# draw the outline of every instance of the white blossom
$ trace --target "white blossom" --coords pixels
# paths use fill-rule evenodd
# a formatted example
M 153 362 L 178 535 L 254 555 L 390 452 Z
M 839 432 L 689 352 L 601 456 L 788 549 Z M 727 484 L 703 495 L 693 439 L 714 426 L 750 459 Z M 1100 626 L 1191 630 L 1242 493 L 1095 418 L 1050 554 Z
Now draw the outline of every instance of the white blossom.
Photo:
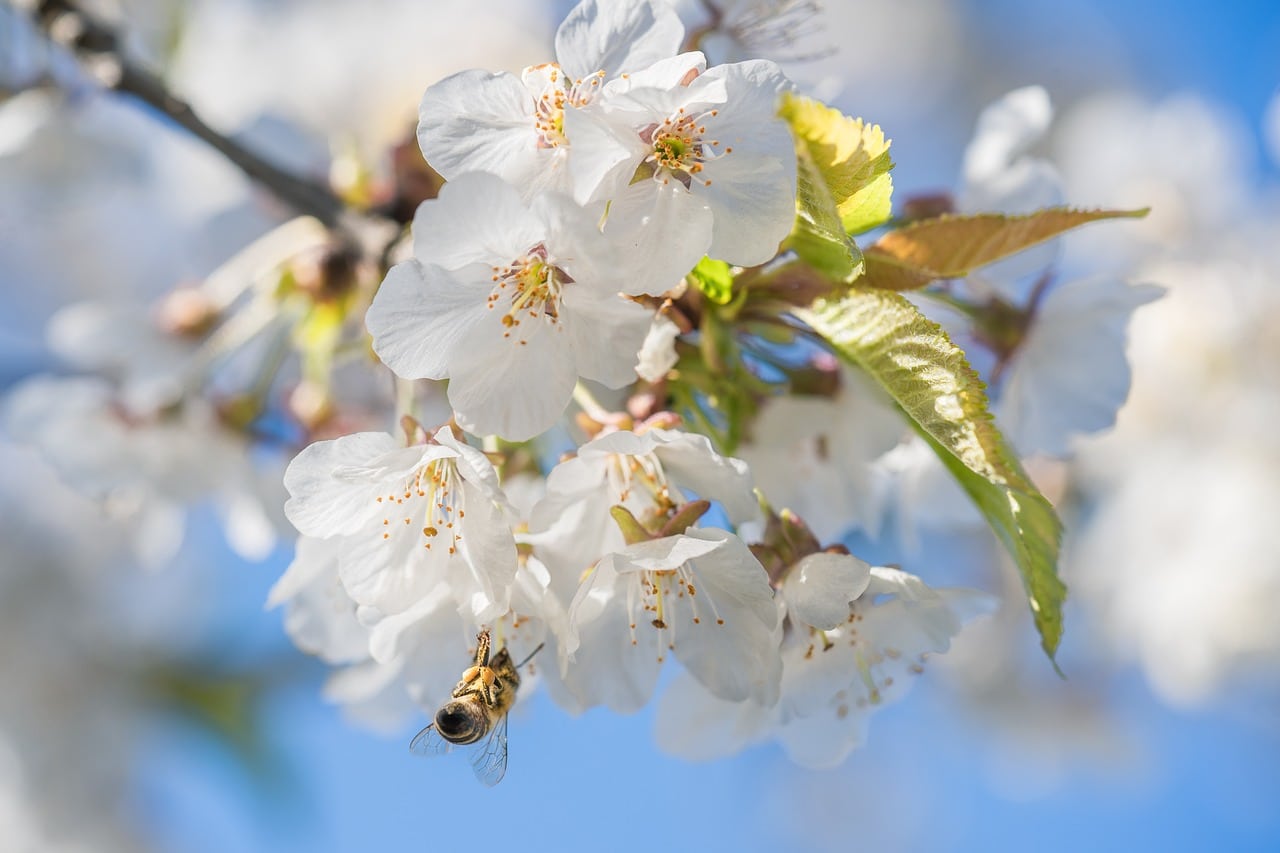
M 766 707 L 777 700 L 781 665 L 777 648 L 777 612 L 766 572 L 742 541 L 726 531 L 692 528 L 682 534 L 630 545 L 600 558 L 580 587 L 569 609 L 569 638 L 561 668 L 566 687 L 585 708 L 601 703 L 623 713 L 642 707 L 652 694 L 662 662 L 671 654 L 714 695 L 732 701 L 753 700 Z
M 385 614 L 403 613 L 438 588 L 448 588 L 461 613 L 482 622 L 507 612 L 516 565 L 515 543 L 504 510 L 505 502 L 494 469 L 482 453 L 456 440 L 445 426 L 426 444 L 404 447 L 388 433 L 359 433 L 313 444 L 296 456 L 284 477 L 290 496 L 284 511 L 302 534 L 333 541 L 339 552 L 339 571 L 345 588 L 357 603 L 374 607 Z
M 579 145 L 573 163 L 579 200 L 611 200 L 604 232 L 645 263 L 656 280 L 674 286 L 704 254 L 746 267 L 770 261 L 794 224 L 796 181 L 794 145 L 788 125 L 777 116 L 780 94 L 790 85 L 776 65 L 764 59 L 713 67 L 704 71 L 671 60 L 609 83 L 600 102 L 565 117 L 568 133 L 587 142 Z
M 567 198 L 547 193 L 526 204 L 514 188 L 491 175 L 471 172 L 448 183 L 438 199 L 422 204 L 414 221 L 415 259 L 393 266 L 370 308 L 366 320 L 380 358 L 405 378 L 449 378 L 448 396 L 460 424 L 469 431 L 523 441 L 551 427 L 564 411 L 580 376 L 617 388 L 634 381 L 636 358 L 650 326 L 652 313 L 618 294 L 644 291 L 647 286 L 618 265 L 611 246 L 600 236 L 591 217 Z
M 566 605 L 573 598 L 583 574 L 603 555 L 622 551 L 626 543 L 610 515 L 610 507 L 621 504 L 643 523 L 650 523 L 695 497 L 720 502 L 730 522 L 738 524 L 755 519 L 759 513 L 749 469 L 741 460 L 718 455 L 705 436 L 672 430 L 652 428 L 640 433 L 621 431 L 607 433 L 580 447 L 576 456 L 558 464 L 547 478 L 547 495 L 534 508 L 530 518 L 530 533 L 526 538 L 552 573 L 552 585 Z
M 469 171 L 490 171 L 522 189 L 528 197 L 549 188 L 569 192 L 574 187 L 567 165 L 573 143 L 566 127 L 567 115 L 595 100 L 607 81 L 675 55 L 685 32 L 677 16 L 664 4 L 650 0 L 584 0 L 571 11 L 556 33 L 557 62 L 527 67 L 520 77 L 507 73 L 496 74 L 476 69 L 455 74 L 430 87 L 422 98 L 418 136 L 423 153 L 434 168 L 449 180 Z
M 230 546 L 245 558 L 261 560 L 271 552 L 277 540 L 277 522 L 269 507 L 277 504 L 280 496 L 273 474 L 264 474 L 249 455 L 249 438 L 225 425 L 216 411 L 203 400 L 189 400 L 176 409 L 131 411 L 107 381 L 89 377 L 67 378 L 37 376 L 23 382 L 9 394 L 4 407 L 6 426 L 14 438 L 38 447 L 66 482 L 84 495 L 103 501 L 112 512 L 138 520 L 137 541 L 140 555 L 151 565 L 162 565 L 175 554 L 182 543 L 186 511 L 208 500 L 221 515 Z
M 894 569 L 872 567 L 852 556 L 820 553 L 807 556 L 789 570 L 780 590 L 786 621 L 781 651 L 783 670 L 780 701 L 772 710 L 751 702 L 731 704 L 697 689 L 688 679 L 678 680 L 660 703 L 657 725 L 658 745 L 676 754 L 703 759 L 731 754 L 770 737 L 777 738 L 794 761 L 808 767 L 834 767 L 864 741 L 869 718 L 874 709 L 900 698 L 930 655 L 945 652 L 966 620 L 991 610 L 995 600 L 986 594 L 964 589 L 931 589 L 913 575 Z
M 793 510 L 822 541 L 833 541 L 855 527 L 875 536 L 879 531 L 889 484 L 886 470 L 873 464 L 902 439 L 906 424 L 881 391 L 851 370 L 844 370 L 840 389 L 833 398 L 790 395 L 768 401 L 752 426 L 750 440 L 739 449 L 771 506 Z
M 1108 275 L 1065 282 L 1051 289 L 1038 305 L 1025 338 L 1014 352 L 1003 378 L 994 411 L 998 425 L 1020 453 L 1027 455 L 1038 453 L 1059 457 L 1068 455 L 1072 436 L 1095 434 L 1114 425 L 1117 412 L 1129 394 L 1130 368 L 1126 353 L 1127 328 L 1134 310 L 1162 296 L 1163 288 L 1145 284 L 1132 285 Z

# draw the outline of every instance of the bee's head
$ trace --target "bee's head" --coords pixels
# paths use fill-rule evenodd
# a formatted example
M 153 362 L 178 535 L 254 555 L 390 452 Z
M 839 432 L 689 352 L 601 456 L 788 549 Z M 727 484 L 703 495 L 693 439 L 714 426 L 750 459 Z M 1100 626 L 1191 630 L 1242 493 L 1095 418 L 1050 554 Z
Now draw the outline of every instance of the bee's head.
M 488 731 L 489 725 L 488 713 L 475 702 L 454 700 L 449 702 L 439 709 L 435 717 L 435 726 L 440 735 L 449 742 L 462 745 L 473 743 L 478 740 Z

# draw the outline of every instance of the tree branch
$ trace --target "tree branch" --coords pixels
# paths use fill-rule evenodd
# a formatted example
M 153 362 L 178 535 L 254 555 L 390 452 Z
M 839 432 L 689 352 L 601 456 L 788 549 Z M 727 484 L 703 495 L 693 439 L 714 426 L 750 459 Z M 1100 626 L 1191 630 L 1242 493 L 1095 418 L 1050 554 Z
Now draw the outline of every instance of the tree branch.
M 326 186 L 304 180 L 280 168 L 238 142 L 213 129 L 196 114 L 190 105 L 173 94 L 159 76 L 130 62 L 124 55 L 121 37 L 117 30 L 85 13 L 74 0 L 25 0 L 38 25 L 52 41 L 68 48 L 87 64 L 105 86 L 136 98 L 165 116 L 219 152 L 253 180 L 266 188 L 296 212 L 312 216 L 329 226 L 337 226 L 347 210 L 344 202 Z

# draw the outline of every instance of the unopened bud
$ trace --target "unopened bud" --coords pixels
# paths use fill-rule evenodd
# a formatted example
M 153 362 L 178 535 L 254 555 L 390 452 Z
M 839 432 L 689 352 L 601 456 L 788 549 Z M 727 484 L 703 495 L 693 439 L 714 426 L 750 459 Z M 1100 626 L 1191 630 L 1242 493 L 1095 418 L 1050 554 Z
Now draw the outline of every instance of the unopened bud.
M 331 419 L 334 413 L 333 401 L 328 388 L 317 382 L 303 380 L 291 392 L 288 399 L 288 409 L 297 421 L 310 433 L 316 431 Z
M 169 335 L 186 338 L 198 338 L 210 331 L 220 318 L 220 310 L 207 293 L 196 287 L 179 287 L 171 292 L 160 301 L 157 310 L 156 321 L 161 329 Z

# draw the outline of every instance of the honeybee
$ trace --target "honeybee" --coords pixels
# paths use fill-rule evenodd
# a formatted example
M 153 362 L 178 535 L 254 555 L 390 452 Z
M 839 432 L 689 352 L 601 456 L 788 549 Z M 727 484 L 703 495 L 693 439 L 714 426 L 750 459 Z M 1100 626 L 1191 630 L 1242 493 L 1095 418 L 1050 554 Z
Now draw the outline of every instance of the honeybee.
M 454 745 L 466 746 L 484 743 L 473 751 L 471 762 L 476 778 L 487 786 L 494 786 L 505 776 L 508 758 L 507 723 L 508 713 L 514 704 L 520 681 L 519 670 L 541 649 L 541 644 L 518 665 L 513 665 L 508 648 L 504 647 L 491 657 L 491 638 L 488 629 L 478 633 L 474 664 L 466 669 L 448 701 L 435 714 L 434 721 L 417 733 L 410 743 L 411 753 L 427 756 L 448 753 Z

